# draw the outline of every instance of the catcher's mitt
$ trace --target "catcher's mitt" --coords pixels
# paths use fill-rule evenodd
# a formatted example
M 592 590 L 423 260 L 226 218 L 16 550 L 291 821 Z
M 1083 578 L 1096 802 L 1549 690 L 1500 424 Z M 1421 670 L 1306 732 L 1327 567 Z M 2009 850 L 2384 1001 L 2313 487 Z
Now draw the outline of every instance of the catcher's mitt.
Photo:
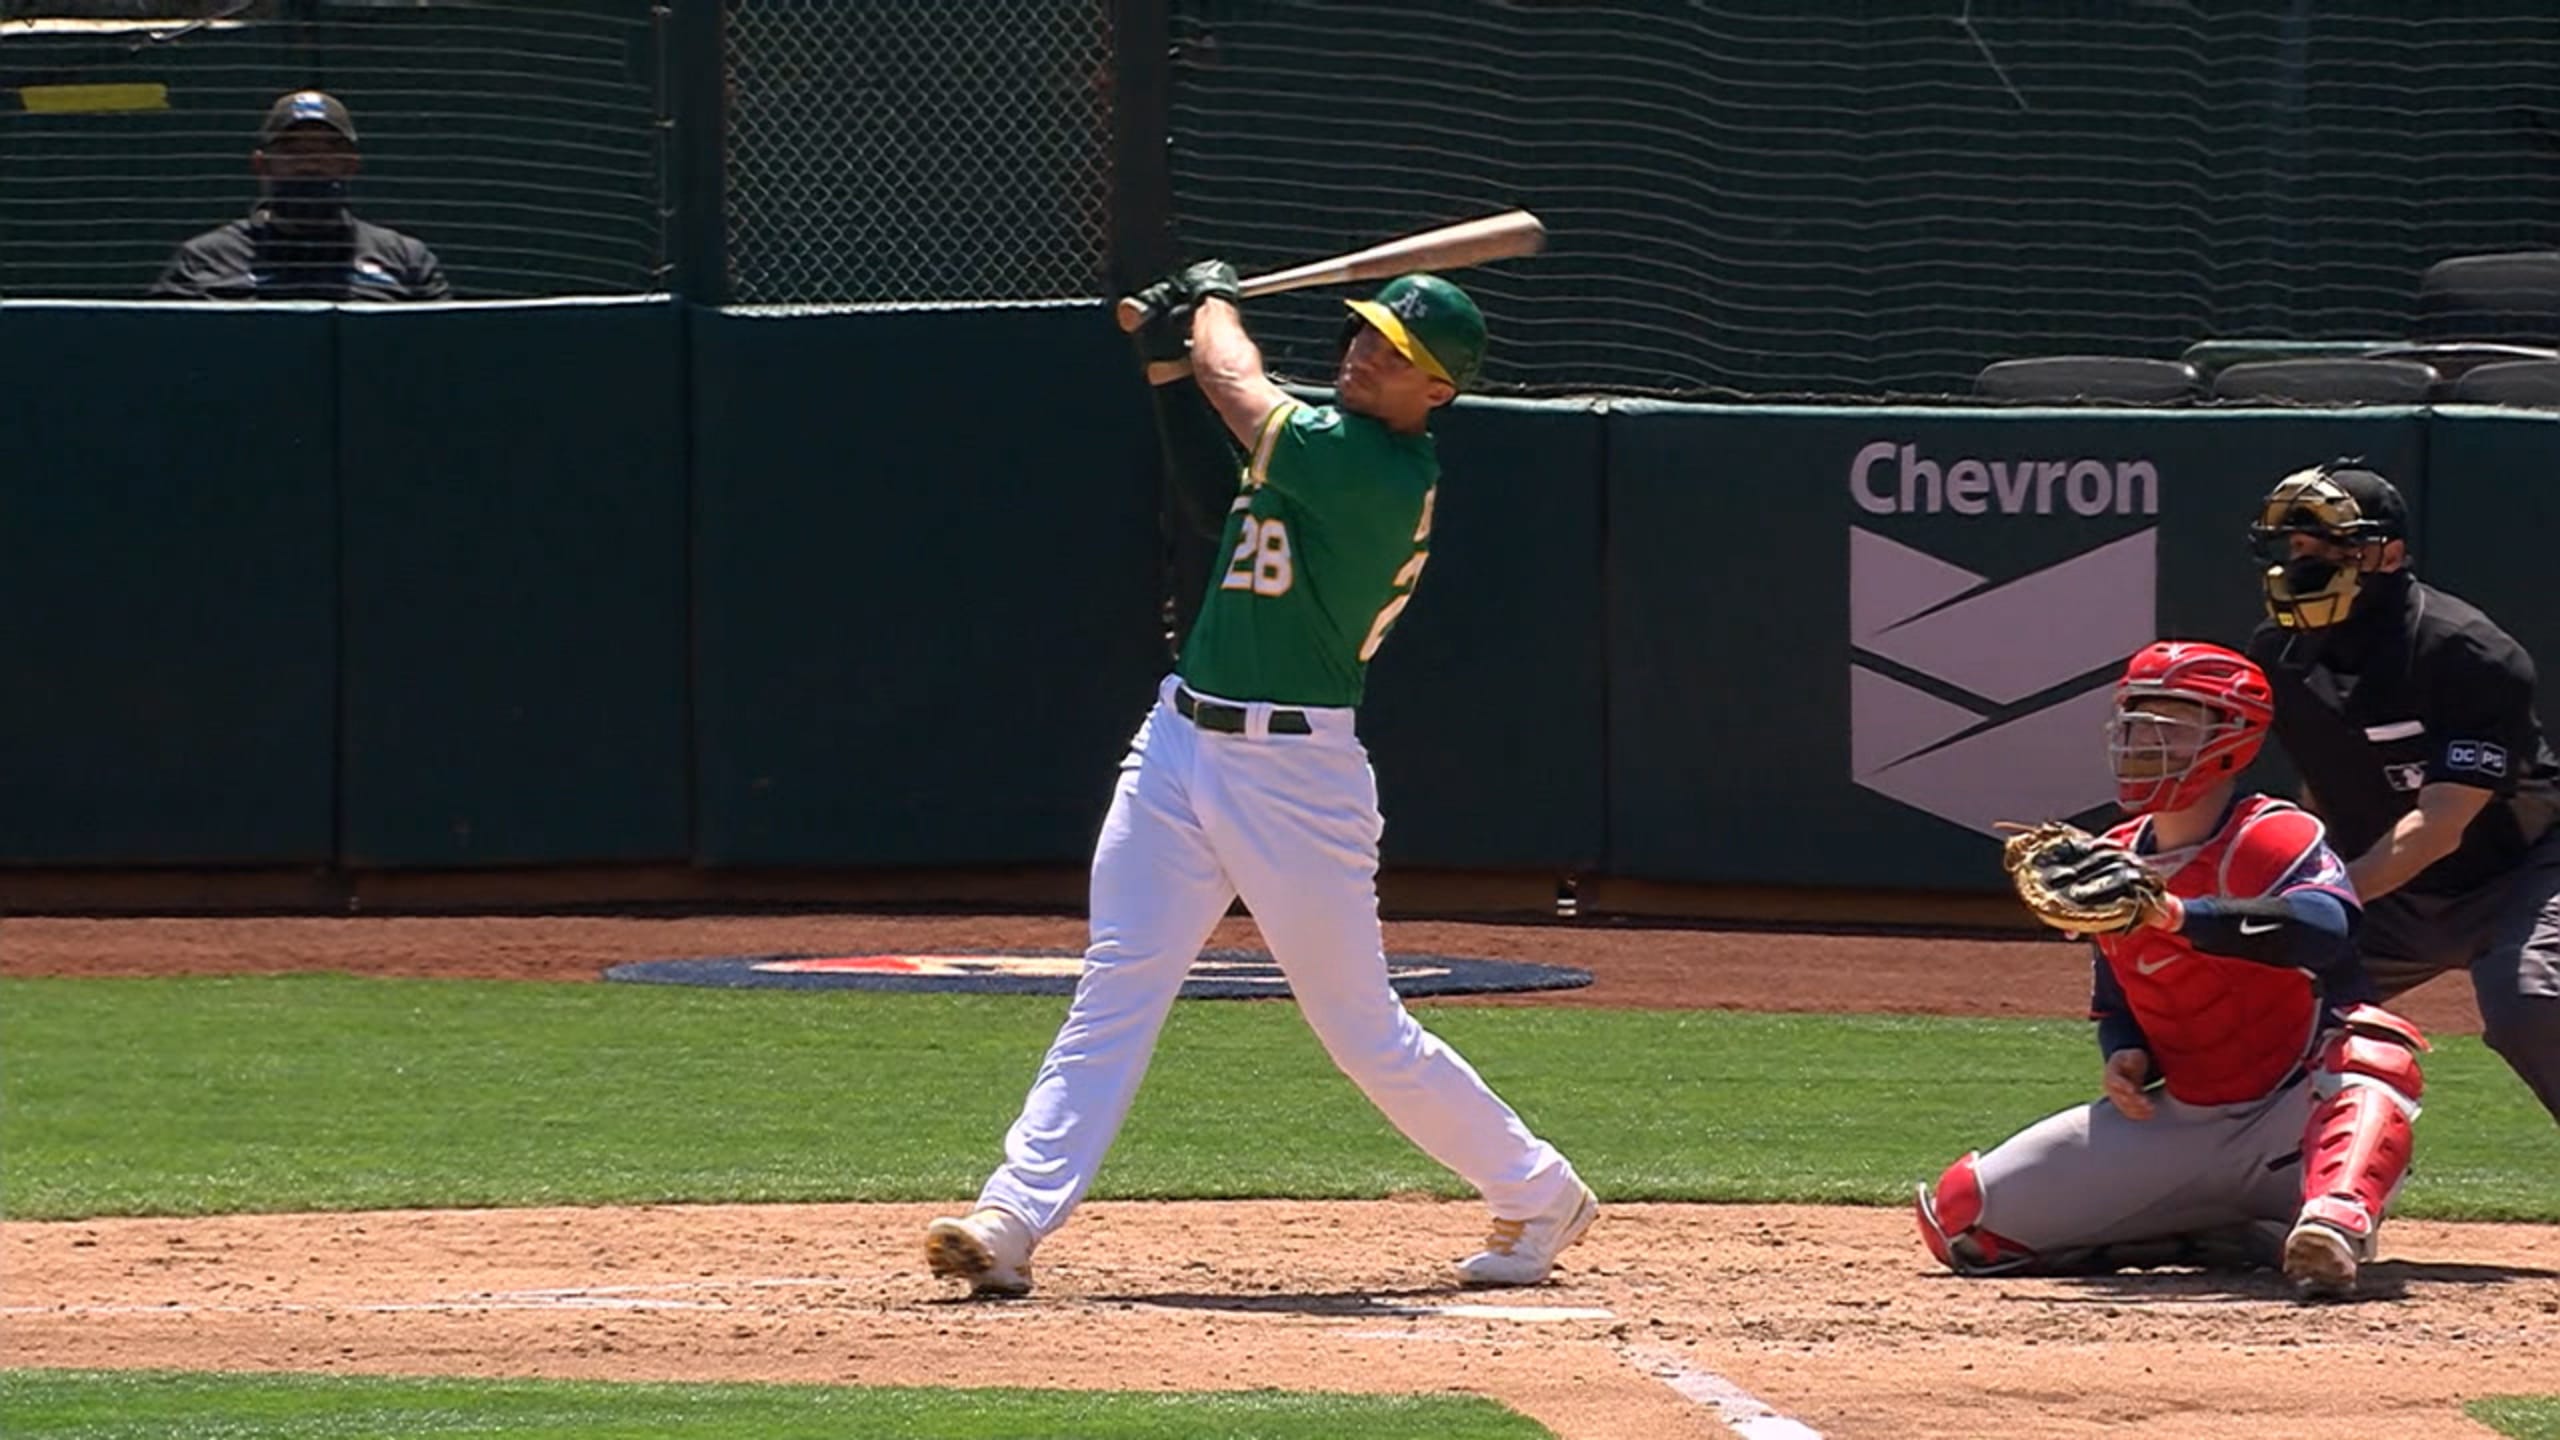
M 2161 879 L 2130 851 L 2093 836 L 2065 822 L 2049 821 L 2031 827 L 2002 821 L 2000 827 L 2014 832 L 2004 843 L 2003 864 L 2022 903 L 2044 924 L 2072 934 L 2114 934 L 2135 928 L 2166 895 Z

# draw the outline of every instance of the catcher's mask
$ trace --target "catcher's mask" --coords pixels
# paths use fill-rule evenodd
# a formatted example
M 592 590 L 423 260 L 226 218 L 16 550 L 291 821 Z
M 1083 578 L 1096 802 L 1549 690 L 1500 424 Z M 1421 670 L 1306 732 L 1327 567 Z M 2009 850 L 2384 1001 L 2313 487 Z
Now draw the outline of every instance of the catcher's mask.
M 2378 565 L 2371 547 L 2406 538 L 2406 506 L 2394 485 L 2377 473 L 2341 459 L 2288 475 L 2267 495 L 2249 532 L 2252 547 L 2267 567 L 2261 575 L 2266 611 L 2279 627 L 2295 630 L 2321 629 L 2344 622 L 2353 610 L 2364 576 Z M 2352 553 L 2352 563 L 2317 554 L 2295 555 L 2292 538 L 2299 534 Z
M 2131 815 L 2175 811 L 2194 804 L 2217 785 L 2243 772 L 2260 751 L 2273 715 L 2273 691 L 2261 670 L 2243 655 L 2220 646 L 2196 642 L 2157 642 L 2134 656 L 2116 689 L 2106 737 L 2120 808 Z

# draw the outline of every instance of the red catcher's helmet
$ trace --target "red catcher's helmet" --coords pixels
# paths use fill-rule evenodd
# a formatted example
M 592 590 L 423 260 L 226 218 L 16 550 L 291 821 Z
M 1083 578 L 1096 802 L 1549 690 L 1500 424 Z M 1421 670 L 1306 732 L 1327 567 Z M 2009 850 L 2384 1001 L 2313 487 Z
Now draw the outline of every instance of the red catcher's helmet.
M 2265 675 L 2246 657 L 2218 644 L 2163 640 L 2135 654 L 2115 691 L 2115 708 L 2108 725 L 2109 758 L 2116 778 L 2118 806 L 2131 815 L 2177 810 L 2190 806 L 2216 785 L 2241 773 L 2259 753 L 2273 716 L 2273 694 Z M 2146 700 L 2184 702 L 2202 709 L 2201 715 L 2182 714 L 2183 705 L 2145 705 Z

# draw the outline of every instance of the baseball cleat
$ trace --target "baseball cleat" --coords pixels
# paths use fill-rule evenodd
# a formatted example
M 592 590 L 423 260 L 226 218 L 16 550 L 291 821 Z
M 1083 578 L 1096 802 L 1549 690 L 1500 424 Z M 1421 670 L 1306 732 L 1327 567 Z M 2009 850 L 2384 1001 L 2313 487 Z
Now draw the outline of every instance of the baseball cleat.
M 2312 1218 L 2297 1222 L 2284 1243 L 2282 1269 L 2304 1299 L 2339 1299 L 2352 1295 L 2357 1284 L 2359 1265 L 2358 1248 L 2354 1241 L 2334 1227 Z
M 1598 1217 L 1598 1203 L 1589 1188 L 1577 1181 L 1566 1201 L 1543 1215 L 1521 1219 L 1495 1218 L 1484 1250 L 1459 1263 L 1460 1283 L 1471 1286 L 1530 1286 L 1548 1281 L 1558 1254 L 1581 1238 Z
M 926 1231 L 925 1248 L 928 1265 L 934 1276 L 967 1280 L 972 1297 L 1008 1297 L 1025 1295 L 1033 1288 L 1029 1262 L 1034 1240 L 1027 1224 L 1008 1212 L 992 1208 L 981 1208 L 962 1218 L 943 1218 L 932 1221 Z

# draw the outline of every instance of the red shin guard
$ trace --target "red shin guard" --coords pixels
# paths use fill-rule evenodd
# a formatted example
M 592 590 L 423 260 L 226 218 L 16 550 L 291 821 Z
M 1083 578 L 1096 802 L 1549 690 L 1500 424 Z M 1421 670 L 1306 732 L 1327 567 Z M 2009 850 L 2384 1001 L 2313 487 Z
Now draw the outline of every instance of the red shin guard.
M 2325 1040 L 2312 1075 L 2319 1097 L 2305 1128 L 2302 1153 L 2303 1218 L 2331 1225 L 2365 1248 L 2406 1173 L 2412 1153 L 2412 1122 L 2420 1108 L 2423 1080 L 2417 1054 L 2427 1043 L 2412 1025 L 2376 1007 L 2361 1006 L 2347 1016 L 2347 1026 Z
M 1922 1185 L 1915 1198 L 1915 1215 L 1923 1242 L 1937 1260 L 1959 1275 L 1992 1275 L 2018 1270 L 2033 1262 L 2035 1254 L 2026 1247 L 1979 1226 L 1985 1200 L 1975 1168 L 1977 1153 L 1969 1152 L 1947 1168 L 1934 1189 Z

